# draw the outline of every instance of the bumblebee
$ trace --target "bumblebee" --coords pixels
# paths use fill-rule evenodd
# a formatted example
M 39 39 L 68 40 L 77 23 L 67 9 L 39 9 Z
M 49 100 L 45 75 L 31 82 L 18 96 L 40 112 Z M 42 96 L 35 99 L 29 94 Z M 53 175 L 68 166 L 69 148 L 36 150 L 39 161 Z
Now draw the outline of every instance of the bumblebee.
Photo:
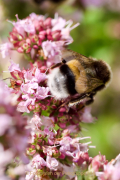
M 105 88 L 109 84 L 112 75 L 110 66 L 105 62 L 101 60 L 97 60 L 93 58 L 89 58 L 85 56 L 71 50 L 64 50 L 62 53 L 62 62 L 55 65 L 51 67 L 51 71 L 48 76 L 48 85 L 50 89 L 51 94 L 56 98 L 54 99 L 62 100 L 67 98 L 70 99 L 67 106 L 71 106 L 80 103 L 82 100 L 87 99 L 85 103 L 86 106 L 94 101 L 94 97 L 97 92 Z

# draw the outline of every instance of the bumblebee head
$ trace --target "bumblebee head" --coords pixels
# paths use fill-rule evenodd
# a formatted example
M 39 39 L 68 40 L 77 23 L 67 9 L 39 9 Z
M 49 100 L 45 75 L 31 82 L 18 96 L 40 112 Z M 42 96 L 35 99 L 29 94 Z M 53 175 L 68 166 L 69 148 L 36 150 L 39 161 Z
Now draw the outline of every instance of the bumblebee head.
M 108 85 L 112 77 L 112 74 L 110 66 L 105 62 L 101 60 L 97 61 L 94 62 L 94 66 L 96 73 L 98 79 L 102 80 L 106 87 Z

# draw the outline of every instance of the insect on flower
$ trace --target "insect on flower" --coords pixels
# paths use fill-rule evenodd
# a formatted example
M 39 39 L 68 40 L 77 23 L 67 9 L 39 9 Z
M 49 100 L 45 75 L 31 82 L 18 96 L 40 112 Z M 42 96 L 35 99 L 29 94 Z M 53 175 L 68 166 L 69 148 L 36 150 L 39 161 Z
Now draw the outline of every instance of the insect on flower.
M 112 75 L 110 66 L 105 62 L 104 61 L 86 57 L 82 55 L 71 50 L 63 50 L 62 53 L 62 62 L 57 64 L 52 67 L 51 66 L 51 71 L 48 77 L 48 85 L 50 89 L 51 93 L 56 99 L 61 100 L 70 97 L 70 99 L 68 103 L 67 101 L 64 103 L 69 105 L 67 106 L 72 106 L 79 103 L 84 99 L 86 99 L 85 105 L 87 105 L 93 102 L 94 100 L 94 96 L 97 92 L 97 91 L 101 90 L 107 86 L 111 79 L 111 75 Z

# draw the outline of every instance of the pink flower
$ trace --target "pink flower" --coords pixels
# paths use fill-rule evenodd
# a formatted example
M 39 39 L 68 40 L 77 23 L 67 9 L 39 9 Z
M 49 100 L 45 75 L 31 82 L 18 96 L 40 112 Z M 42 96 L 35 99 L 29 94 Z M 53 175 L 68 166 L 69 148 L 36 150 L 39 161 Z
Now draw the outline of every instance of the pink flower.
M 54 117 L 51 117 L 41 116 L 42 124 L 43 125 L 46 127 L 51 128 L 55 127 L 54 126 Z
M 5 132 L 8 128 L 9 129 L 10 126 L 12 126 L 12 119 L 9 115 L 5 114 L 0 114 L 0 128 L 1 126 L 0 131 L 0 136 L 2 136 Z
M 29 104 L 34 105 L 35 105 L 36 97 L 32 95 L 26 94 L 21 96 L 23 97 L 22 98 L 27 101 L 25 101 L 26 106 L 31 105 Z
M 26 129 L 27 121 L 28 120 L 24 117 L 17 111 L 16 104 L 15 105 L 13 104 L 12 106 L 13 97 L 10 92 L 6 87 L 4 83 L 1 80 L 0 84 L 2 87 L 0 89 L 0 96 L 5 98 L 0 98 L 2 99 L 0 102 L 0 109 L 2 109 L 2 111 L 0 111 L 0 127 L 1 125 L 0 133 L 0 137 L 2 144 L 5 149 L 4 156 L 5 156 L 4 158 L 5 162 L 7 157 L 7 163 L 11 155 L 13 159 L 15 156 L 19 156 L 25 163 L 27 159 L 24 154 L 25 150 L 25 149 L 27 146 L 29 133 L 29 129 Z M 0 158 L 2 162 L 2 158 L 0 156 Z M 4 112 L 4 114 L 1 113 Z M 11 163 L 10 161 L 9 163 Z M 2 154 L 1 155 L 2 157 Z M 9 158 L 8 157 L 9 155 Z M 12 162 L 12 159 L 11 160 Z
M 35 77 L 38 83 L 39 83 L 45 80 L 47 77 L 45 73 L 41 73 L 39 69 L 37 68 L 36 67 L 35 76 Z
M 68 166 L 64 164 L 61 164 L 61 166 L 63 170 L 61 171 L 63 171 L 62 174 L 66 175 L 70 178 L 68 179 L 72 179 L 75 178 L 76 174 L 77 168 L 73 162 L 72 165 Z
M 25 34 L 25 32 L 32 33 L 30 34 L 35 34 L 35 28 L 33 22 L 28 18 L 21 20 L 18 18 L 18 14 L 17 16 L 16 14 L 17 22 L 13 22 L 9 21 L 8 22 L 12 23 L 15 28 L 19 34 L 21 34 L 23 37 Z
M 66 127 L 68 128 L 66 129 L 70 132 L 68 133 L 73 133 L 77 132 L 78 129 L 76 128 L 78 128 L 77 125 L 70 125 Z
M 66 154 L 66 151 L 70 151 L 70 143 L 72 139 L 68 136 L 66 137 L 65 137 L 58 143 L 61 145 L 60 149 L 60 153 L 61 152 L 64 154 Z
M 0 80 L 0 97 L 4 97 L 5 98 L 0 98 L 0 105 L 3 106 L 5 105 L 8 109 L 8 110 L 11 109 L 9 105 L 9 104 L 13 104 L 14 103 L 15 105 L 14 98 L 15 96 L 11 94 L 9 87 L 8 89 L 7 86 L 4 82 Z
M 91 164 L 92 164 L 92 169 L 93 167 L 94 172 L 98 172 L 100 169 L 102 171 L 104 169 L 104 165 L 108 163 L 107 162 L 106 157 L 101 155 L 98 155 L 94 157 Z
M 40 100 L 44 99 L 50 95 L 48 95 L 49 89 L 49 87 L 40 87 L 40 85 L 37 89 L 36 94 L 36 98 Z
M 0 47 L 0 51 L 2 55 L 3 59 L 4 58 L 10 55 L 11 49 L 12 51 L 13 45 L 12 44 L 8 42 L 8 43 L 1 44 Z
M 32 169 L 31 167 L 31 171 L 27 171 L 27 173 L 25 179 L 26 180 L 33 180 L 35 176 L 37 180 L 41 180 L 37 175 L 37 169 Z M 38 178 L 40 179 L 37 179 Z
M 73 41 L 73 39 L 70 35 L 70 30 L 68 28 L 64 28 L 61 32 L 61 38 L 65 40 L 65 45 L 71 44 Z
M 72 139 L 68 136 L 66 137 L 65 137 L 59 142 L 60 144 L 61 145 L 69 147 L 70 144 Z
M 45 73 L 41 73 L 39 69 L 37 68 L 36 68 L 34 76 L 32 72 L 33 71 L 26 71 L 24 75 L 25 81 L 26 83 L 31 82 L 35 82 L 39 83 L 45 80 L 47 76 L 46 75 Z
M 33 157 L 32 162 L 32 167 L 36 168 L 37 169 L 41 169 L 45 166 L 47 165 L 47 164 L 43 158 L 38 154 L 37 154 Z
M 33 80 L 34 82 L 34 76 L 33 76 L 31 71 L 27 71 L 24 73 L 25 83 L 31 82 Z
M 3 146 L 0 142 L 0 168 L 4 167 L 8 164 L 10 163 L 14 156 L 14 152 L 10 149 L 6 150 L 5 151 Z
M 35 94 L 35 91 L 34 90 L 38 88 L 38 83 L 30 83 L 24 84 L 23 82 L 21 86 L 21 90 L 23 93 L 34 94 Z
M 32 128 L 36 128 L 37 129 L 42 126 L 42 121 L 38 114 L 34 114 L 33 118 L 31 119 L 30 123 L 32 127 Z
M 84 107 L 84 111 L 82 115 L 81 116 L 81 121 L 86 123 L 90 123 L 93 122 L 93 118 L 94 119 L 91 114 L 91 108 L 90 107 L 86 107 L 85 109 Z
M 34 13 L 32 13 L 29 15 L 32 21 L 37 21 L 35 20 L 40 21 L 40 20 L 43 21 L 45 20 L 45 17 L 42 15 L 37 15 Z
M 61 30 L 65 27 L 66 23 L 66 20 L 61 17 L 58 17 L 58 16 L 57 12 L 55 15 L 55 19 L 52 19 L 52 24 L 53 28 L 52 29 L 53 31 L 57 30 Z
M 114 159 L 116 160 L 113 160 L 107 164 L 107 163 L 104 164 L 104 168 L 102 172 L 100 168 L 100 173 L 99 171 L 97 172 L 96 173 L 97 178 L 98 176 L 98 180 L 120 180 L 120 155 L 119 155 Z
M 46 162 L 46 166 L 51 170 L 57 171 L 58 167 L 59 167 L 59 163 L 56 159 L 51 157 L 52 156 L 47 155 Z
M 65 42 L 58 42 L 60 41 L 56 42 L 48 41 L 44 41 L 42 44 L 42 46 L 44 53 L 46 57 L 51 58 L 51 57 L 61 53 L 61 51 L 59 50 L 61 50 L 64 43 Z
M 27 103 L 24 101 L 22 101 L 18 104 L 17 109 L 19 112 L 25 112 L 30 113 L 29 108 L 28 110 L 28 105 L 31 103 L 29 101 L 29 104 L 25 104 Z
M 89 156 L 87 152 L 77 151 L 76 153 L 74 152 L 73 156 L 74 154 L 73 158 L 73 162 L 78 163 L 76 164 L 80 166 L 85 162 L 87 162 L 88 164 L 89 160 Z
M 18 71 L 22 72 L 21 71 L 19 67 L 19 64 L 17 64 L 12 61 L 10 61 L 11 64 L 8 68 L 9 72 Z
M 47 67 L 51 67 L 53 63 L 54 64 L 55 63 L 56 64 L 60 62 L 61 62 L 61 55 L 59 54 L 57 55 L 53 56 L 55 57 L 48 58 L 47 63 Z
M 54 139 L 55 133 L 54 133 L 50 130 L 48 129 L 50 128 L 44 128 L 44 132 L 49 138 L 50 139 Z
M 49 156 L 56 155 L 59 151 L 58 152 L 57 147 L 53 146 L 44 146 L 43 148 L 43 152 Z

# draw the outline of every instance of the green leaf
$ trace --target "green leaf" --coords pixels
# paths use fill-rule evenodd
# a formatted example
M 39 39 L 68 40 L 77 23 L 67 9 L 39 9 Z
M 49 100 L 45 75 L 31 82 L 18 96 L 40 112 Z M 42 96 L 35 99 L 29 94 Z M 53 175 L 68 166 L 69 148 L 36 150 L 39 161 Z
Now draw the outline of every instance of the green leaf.
M 45 116 L 49 117 L 50 113 L 46 112 L 48 111 L 43 110 L 42 111 L 41 115 L 44 116 Z
M 61 128 L 56 124 L 55 125 L 54 129 L 57 131 L 57 130 Z

